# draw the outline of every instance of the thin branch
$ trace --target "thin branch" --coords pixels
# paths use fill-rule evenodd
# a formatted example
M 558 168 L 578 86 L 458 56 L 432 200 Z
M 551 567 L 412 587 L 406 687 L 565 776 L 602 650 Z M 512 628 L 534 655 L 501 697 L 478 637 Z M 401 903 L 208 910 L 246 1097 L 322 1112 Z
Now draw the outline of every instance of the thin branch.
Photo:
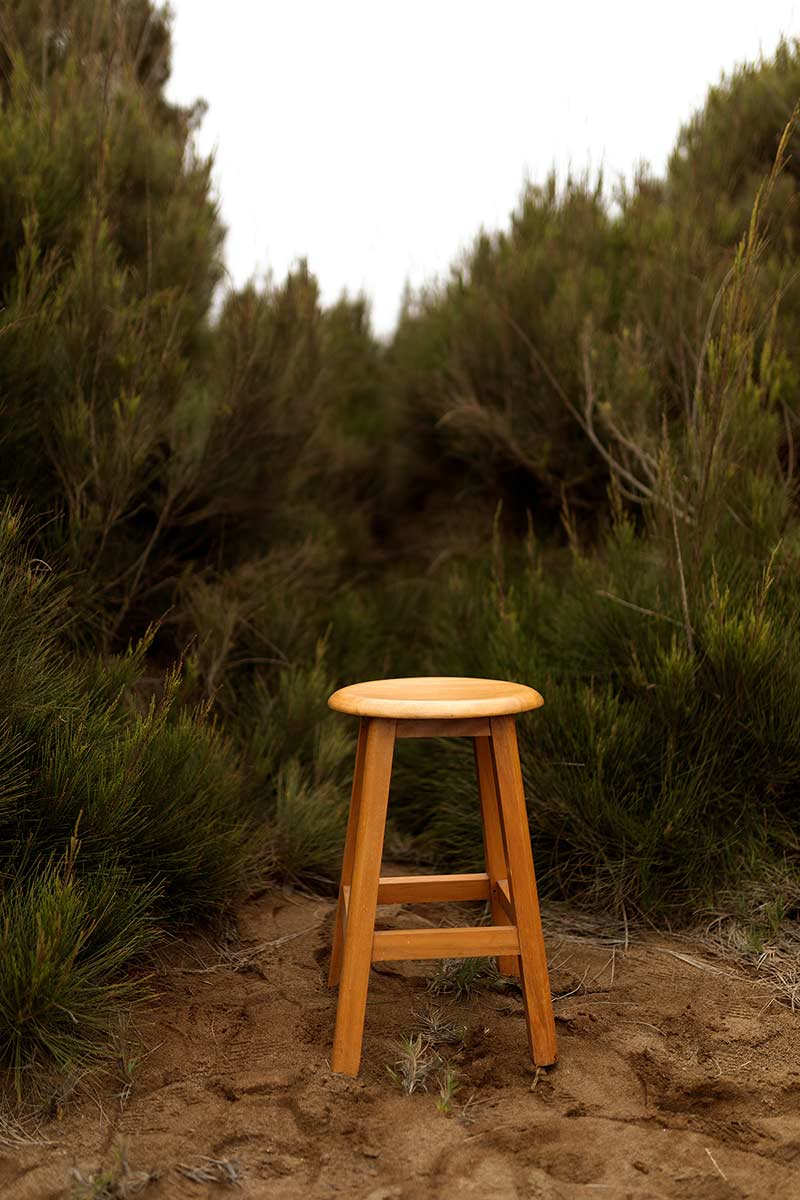
M 596 594 L 634 611 L 666 621 L 681 627 L 682 622 L 665 614 L 652 609 L 646 608 L 625 600 L 603 589 L 597 589 Z
M 787 465 L 785 481 L 785 485 L 787 489 L 791 488 L 795 472 L 795 448 L 794 437 L 791 428 L 788 407 L 785 401 L 782 401 L 782 406 L 787 442 Z
M 676 552 L 683 612 L 687 644 L 690 655 L 694 656 L 694 642 L 689 610 L 687 588 L 680 541 L 678 533 L 676 515 L 673 496 L 673 491 L 671 470 L 668 463 L 667 473 L 668 495 L 673 534 Z
M 691 421 L 692 425 L 696 424 L 704 369 L 713 327 L 716 315 L 736 266 L 735 262 L 729 268 L 715 295 L 707 320 L 699 354 L 697 361 L 695 384 L 691 408 Z
M 603 422 L 617 442 L 637 459 L 651 486 L 656 486 L 658 475 L 658 460 L 642 446 L 637 445 L 630 437 L 622 432 L 611 417 L 608 411 L 602 413 Z

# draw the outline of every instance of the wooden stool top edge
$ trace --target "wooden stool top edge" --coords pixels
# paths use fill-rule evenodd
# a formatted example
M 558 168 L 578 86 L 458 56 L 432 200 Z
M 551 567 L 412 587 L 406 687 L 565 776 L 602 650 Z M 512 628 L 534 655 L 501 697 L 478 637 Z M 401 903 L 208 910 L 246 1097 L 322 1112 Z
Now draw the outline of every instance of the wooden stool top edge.
M 367 681 L 342 687 L 330 696 L 328 704 L 332 709 L 357 716 L 395 719 L 399 721 L 426 720 L 462 720 L 512 715 L 542 707 L 544 702 L 541 694 L 528 686 L 508 681 L 454 677 L 418 677 Z

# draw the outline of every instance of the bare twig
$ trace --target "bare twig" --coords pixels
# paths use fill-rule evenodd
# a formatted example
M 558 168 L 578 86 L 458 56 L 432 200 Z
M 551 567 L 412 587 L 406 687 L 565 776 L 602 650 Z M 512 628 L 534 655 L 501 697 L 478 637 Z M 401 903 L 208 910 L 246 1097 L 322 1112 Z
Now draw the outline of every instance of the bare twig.
M 716 1170 L 725 1181 L 728 1182 L 728 1178 L 717 1162 L 709 1149 L 705 1147 L 705 1152 L 708 1156 Z
M 604 589 L 597 589 L 596 594 L 600 596 L 639 613 L 667 621 L 673 624 L 680 626 L 681 622 L 676 619 L 652 609 L 646 608 L 616 596 Z
M 184 1163 L 177 1164 L 175 1168 L 176 1172 L 195 1183 L 210 1184 L 218 1184 L 240 1188 L 243 1174 L 242 1166 L 238 1159 L 224 1159 L 220 1160 L 208 1157 L 203 1157 L 198 1164 L 190 1166 Z
M 694 656 L 694 641 L 689 609 L 687 588 L 680 540 L 677 527 L 676 512 L 674 501 L 671 467 L 667 465 L 667 478 L 669 506 L 674 541 L 675 547 L 680 585 L 681 601 L 683 612 L 687 644 L 690 655 Z

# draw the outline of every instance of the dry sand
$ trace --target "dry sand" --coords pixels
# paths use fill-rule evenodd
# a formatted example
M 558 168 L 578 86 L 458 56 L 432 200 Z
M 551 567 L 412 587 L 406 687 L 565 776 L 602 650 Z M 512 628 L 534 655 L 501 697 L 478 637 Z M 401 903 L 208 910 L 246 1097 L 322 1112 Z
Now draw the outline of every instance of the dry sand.
M 328 1062 L 336 1000 L 324 980 L 333 909 L 330 901 L 271 892 L 243 905 L 237 914 L 237 937 L 222 954 L 201 938 L 171 948 L 155 981 L 159 999 L 137 1016 L 139 1045 L 129 1093 L 120 1099 L 121 1079 L 94 1085 L 94 1098 L 76 1092 L 40 1131 L 47 1144 L 0 1148 L 0 1195 L 6 1200 L 62 1200 L 75 1194 L 74 1167 L 88 1180 L 125 1154 L 130 1173 L 119 1191 L 96 1189 L 103 1196 L 142 1195 L 148 1200 L 233 1196 L 287 1200 L 346 1197 L 356 1200 L 422 1200 L 465 1196 L 491 1200 L 657 1200 L 732 1200 L 736 1197 L 800 1198 L 800 1018 L 732 965 L 704 960 L 702 949 L 650 934 L 614 950 L 551 930 L 549 938 L 561 1058 L 559 1066 L 537 1076 L 528 1060 L 519 994 L 481 990 L 461 1002 L 437 1001 L 468 1033 L 454 1064 L 462 1084 L 448 1116 L 436 1109 L 436 1089 L 405 1096 L 387 1075 L 398 1035 L 412 1031 L 431 996 L 425 991 L 433 964 L 384 964 L 372 973 L 361 1078 L 333 1077 Z M 469 918 L 464 905 L 385 909 L 384 928 Z M 190 1181 L 178 1165 L 238 1176 L 230 1186 Z

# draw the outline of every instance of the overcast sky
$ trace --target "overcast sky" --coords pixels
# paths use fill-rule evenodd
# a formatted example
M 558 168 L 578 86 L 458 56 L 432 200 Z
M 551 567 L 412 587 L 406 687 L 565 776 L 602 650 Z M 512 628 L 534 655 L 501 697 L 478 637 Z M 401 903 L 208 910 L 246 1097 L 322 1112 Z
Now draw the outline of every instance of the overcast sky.
M 442 273 L 481 228 L 504 226 L 526 179 L 542 181 L 550 168 L 603 170 L 609 181 L 630 174 L 642 159 L 661 173 L 680 126 L 702 102 L 708 86 L 741 61 L 772 53 L 781 34 L 800 35 L 800 4 L 773 0 L 674 0 L 669 5 L 622 0 L 315 0 L 170 0 L 175 15 L 173 69 L 168 95 L 184 104 L 202 96 L 210 106 L 197 138 L 200 150 L 215 153 L 215 181 L 227 232 L 226 257 L 231 280 L 237 286 L 270 270 L 279 279 L 299 256 L 307 257 L 327 303 L 345 290 L 370 296 L 376 331 L 386 334 L 394 324 L 405 280 L 415 286 Z

